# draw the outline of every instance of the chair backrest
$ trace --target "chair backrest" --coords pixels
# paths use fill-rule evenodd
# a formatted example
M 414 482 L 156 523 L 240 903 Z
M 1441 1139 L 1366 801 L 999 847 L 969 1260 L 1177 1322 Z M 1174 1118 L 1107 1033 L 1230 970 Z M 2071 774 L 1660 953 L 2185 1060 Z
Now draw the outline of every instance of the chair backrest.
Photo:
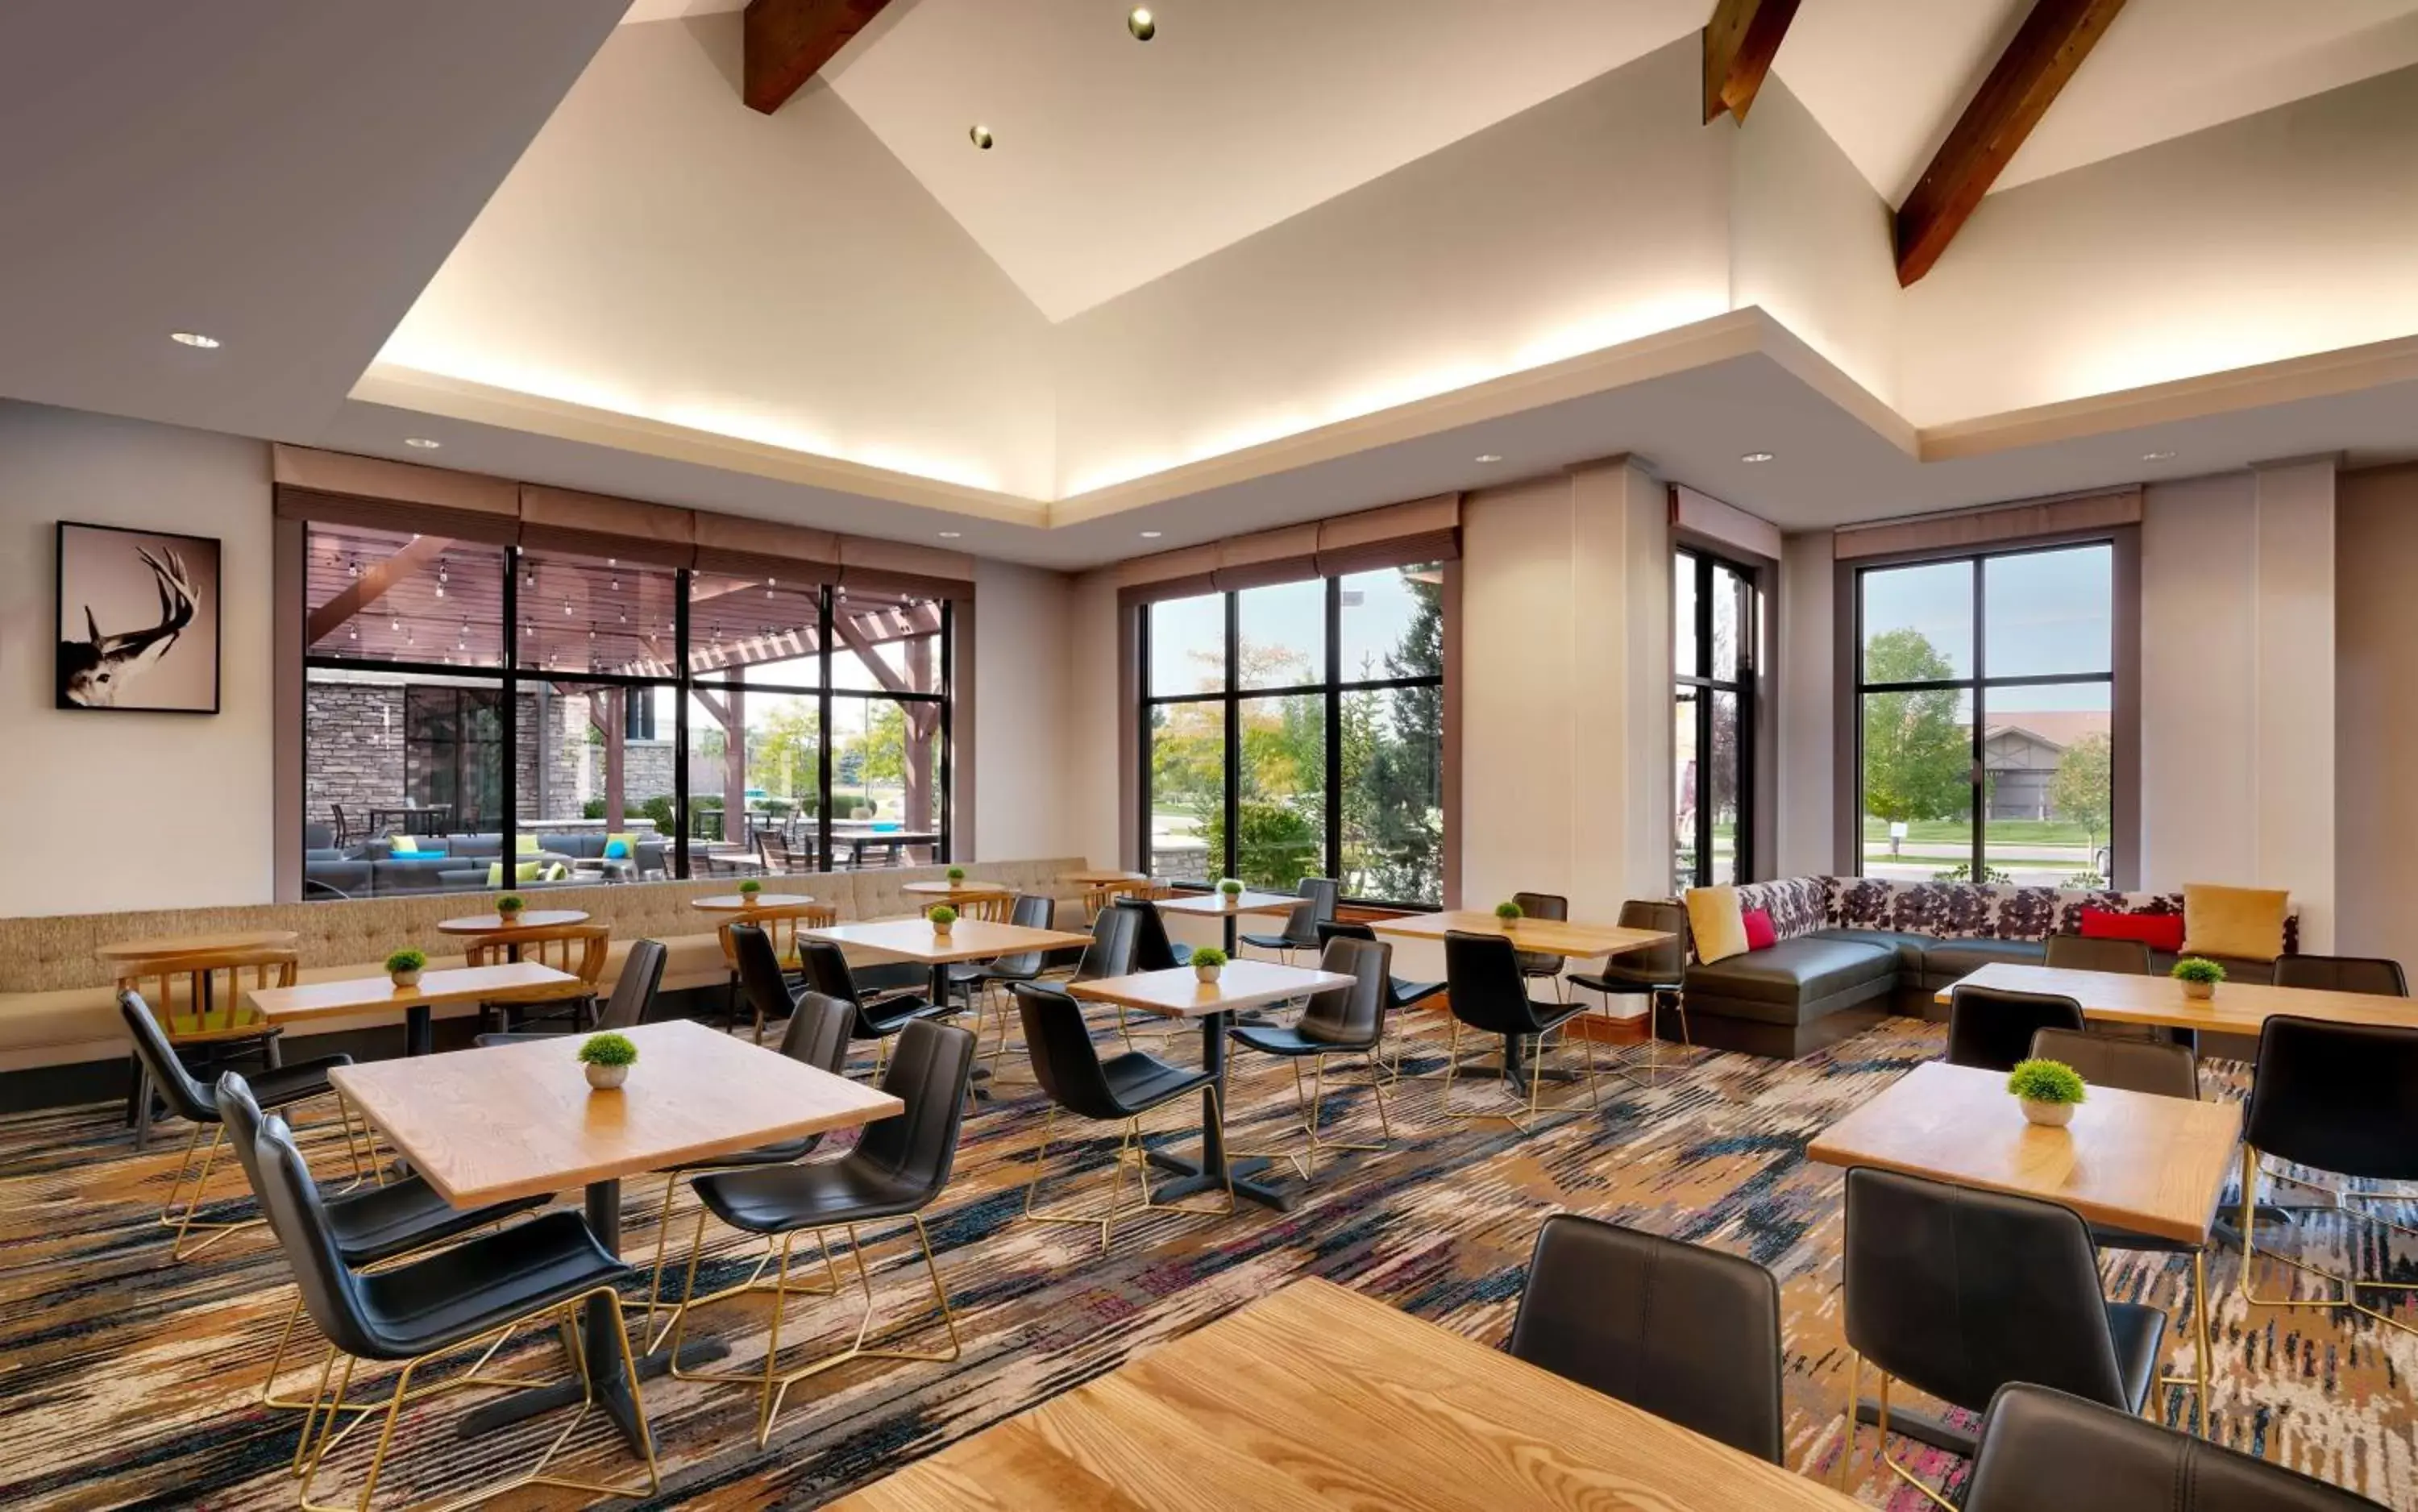
M 1035 1080 L 1052 1103 L 1084 1118 L 1112 1122 L 1127 1115 L 1110 1089 L 1079 1003 L 1057 985 L 1019 983 L 1013 987 Z
M 337 1348 L 358 1357 L 387 1360 L 397 1353 L 379 1342 L 364 1318 L 357 1276 L 344 1262 L 314 1179 L 283 1118 L 268 1115 L 254 1142 L 255 1159 L 246 1171 L 257 1171 L 260 1183 L 254 1193 L 293 1272 L 303 1306 L 322 1334 Z
M 1367 1049 L 1374 1046 L 1382 1036 L 1390 984 L 1391 946 L 1385 943 L 1345 937 L 1327 939 L 1322 952 L 1321 970 L 1354 977 L 1351 985 L 1314 993 L 1308 1000 L 1296 1026 L 1304 1038 L 1344 1049 Z
M 2121 1412 L 2037 1385 L 2012 1382 L 1997 1392 L 1985 1417 L 1963 1504 L 1966 1512 L 2137 1512 L 2145 1507 L 2184 1512 L 2380 1512 L 2380 1504 L 2288 1469 Z
M 662 942 L 648 938 L 634 941 L 627 953 L 613 990 L 598 1019 L 599 1030 L 628 1030 L 645 1022 L 652 1011 L 667 962 L 667 949 Z
M 881 1085 L 883 1090 L 906 1104 L 902 1113 L 869 1124 L 846 1161 L 914 1184 L 925 1201 L 937 1197 L 950 1180 L 973 1065 L 975 1036 L 964 1028 L 919 1019 L 910 1022 L 899 1035 Z
M 1378 939 L 1372 926 L 1369 923 L 1358 921 L 1346 922 L 1330 920 L 1321 922 L 1316 925 L 1317 938 L 1322 948 L 1335 939 L 1346 939 L 1374 941 Z
M 1675 983 L 1683 982 L 1691 937 L 1686 905 L 1675 899 L 1643 900 L 1633 899 L 1623 902 L 1616 922 L 1619 927 L 1659 931 L 1673 937 L 1668 942 L 1641 950 L 1622 953 L 1614 963 L 1627 970 Z
M 762 1022 L 777 1021 L 793 1014 L 793 1001 L 771 937 L 761 925 L 744 922 L 733 922 L 725 928 L 733 952 L 741 990 L 750 1008 Z
M 2343 1175 L 2387 1181 L 2418 1179 L 2418 1027 L 2355 1025 L 2275 1015 L 2263 1024 L 2243 1135 L 2246 1143 L 2278 1157 Z
M 1134 912 L 1116 906 L 1099 911 L 1092 923 L 1092 941 L 1086 946 L 1072 978 L 1077 981 L 1092 981 L 1131 974 L 1136 946 L 1136 924 Z
M 1172 969 L 1178 965 L 1171 941 L 1159 910 L 1152 901 L 1128 894 L 1117 898 L 1112 905 L 1114 910 L 1131 914 L 1133 933 L 1132 971 L 1148 971 Z
M 1959 985 L 1952 990 L 1947 1051 L 1944 1058 L 1948 1063 L 2000 1071 L 2010 1070 L 2028 1055 L 2034 1033 L 2045 1027 L 2080 1031 L 2086 1026 L 2080 1006 L 2073 998 Z
M 862 1011 L 863 1000 L 841 946 L 834 941 L 809 939 L 800 940 L 798 950 L 805 983 L 814 991 L 847 1001 Z
M 1295 904 L 1288 913 L 1281 936 L 1305 947 L 1318 944 L 1317 924 L 1335 920 L 1340 884 L 1334 878 L 1303 877 L 1297 884 L 1297 894 L 1303 901 Z
M 1521 909 L 1523 916 L 1542 920 L 1567 922 L 1569 915 L 1569 902 L 1567 896 L 1532 892 L 1515 892 L 1510 900 Z
M 473 968 L 503 964 L 513 958 L 514 950 L 519 960 L 549 966 L 575 976 L 592 988 L 600 983 L 609 954 L 611 933 L 609 925 L 590 924 L 520 926 L 471 938 L 465 949 L 466 963 Z
M 248 989 L 294 985 L 298 979 L 298 952 L 290 947 L 199 950 L 180 955 L 149 957 L 117 974 L 116 985 L 139 990 L 172 1041 L 184 1038 L 224 1037 L 258 1021 L 244 1000 Z
M 222 1072 L 210 1091 L 219 1120 L 224 1124 L 226 1141 L 234 1150 L 255 1198 L 267 1188 L 256 1146 L 266 1117 L 245 1078 L 235 1071 Z
M 174 1112 L 186 1119 L 203 1123 L 213 1122 L 217 1116 L 215 1102 L 206 1089 L 184 1068 L 161 1024 L 138 990 L 122 986 L 117 993 L 118 1005 L 131 1040 L 134 1056 Z
M 1456 1019 L 1489 1033 L 1537 1033 L 1540 1026 L 1511 941 L 1504 936 L 1448 930 L 1445 938 L 1447 1002 Z
M 2404 971 L 2397 961 L 2387 958 L 2320 955 L 2283 955 L 2274 961 L 2273 985 L 2392 997 L 2409 996 Z
M 2139 940 L 2094 938 L 2058 933 L 2046 939 L 2044 963 L 2048 968 L 2143 975 L 2151 974 L 2151 959 L 2148 944 Z
M 2045 1028 L 2036 1031 L 2028 1054 L 2030 1058 L 2054 1060 L 2068 1064 L 2089 1085 L 2185 1099 L 2198 1097 L 2196 1060 L 2190 1046 L 2161 1041 L 2118 1037 L 2068 1029 Z
M 842 1000 L 810 990 L 798 997 L 779 1046 L 780 1053 L 798 1061 L 835 1075 L 844 1075 L 856 1013 L 855 1006 Z
M 987 893 L 958 898 L 955 904 L 960 918 L 971 922 L 1007 923 L 1013 894 L 1002 893 Z
M 1536 1242 L 1507 1350 L 1516 1357 L 1777 1465 L 1783 1456 L 1782 1344 L 1779 1289 L 1770 1273 L 1749 1260 L 1570 1214 L 1548 1217 Z
M 2040 1382 L 2119 1408 L 2128 1405 L 2089 1229 L 2075 1213 L 2056 1204 L 1866 1168 L 1849 1169 L 1845 1182 L 1844 1314 L 1846 1340 L 1881 1369 L 1951 1405 L 1979 1412 L 2000 1385 L 2014 1380 Z
M 1018 927 L 1044 929 L 1052 927 L 1055 916 L 1055 903 L 1048 896 L 1020 893 L 1014 897 L 1007 922 Z M 1038 974 L 1046 966 L 1045 952 L 1035 950 L 1019 952 L 997 958 L 991 964 L 991 970 L 1003 974 L 1030 976 Z

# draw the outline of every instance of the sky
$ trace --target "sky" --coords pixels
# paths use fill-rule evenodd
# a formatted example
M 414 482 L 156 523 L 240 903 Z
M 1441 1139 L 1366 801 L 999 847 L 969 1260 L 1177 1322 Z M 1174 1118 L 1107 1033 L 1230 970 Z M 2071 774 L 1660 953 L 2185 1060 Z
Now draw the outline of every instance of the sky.
M 1223 594 L 1162 602 L 1152 606 L 1150 691 L 1154 695 L 1219 689 L 1222 680 Z M 1344 576 L 1341 639 L 1343 676 L 1347 681 L 1387 676 L 1384 656 L 1397 646 L 1416 613 L 1416 602 L 1398 568 Z M 1308 669 L 1299 682 L 1324 681 L 1324 579 L 1242 590 L 1238 596 L 1239 634 L 1246 648 L 1293 650 Z
M 2112 547 L 2094 545 L 1982 558 L 1983 643 L 1987 676 L 1996 678 L 2108 672 L 2112 664 Z M 1922 633 L 1960 676 L 1970 676 L 1974 667 L 1973 565 L 1970 560 L 1865 571 L 1862 577 L 1865 640 L 1890 630 L 1911 627 Z M 1988 699 L 1992 718 L 2023 710 L 2074 710 L 2109 708 L 2110 685 L 2102 683 L 2078 686 L 1994 689 Z

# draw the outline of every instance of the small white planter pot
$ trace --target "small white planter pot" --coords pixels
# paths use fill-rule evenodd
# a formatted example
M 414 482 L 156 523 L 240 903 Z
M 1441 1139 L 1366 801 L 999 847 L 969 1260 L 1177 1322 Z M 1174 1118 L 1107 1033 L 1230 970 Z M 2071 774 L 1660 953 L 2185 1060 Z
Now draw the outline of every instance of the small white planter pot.
M 743 908 L 754 909 L 759 905 L 760 894 L 756 893 L 745 893 L 741 894 Z
M 613 1090 L 620 1088 L 626 1080 L 630 1068 L 627 1064 L 612 1065 L 587 1063 L 583 1068 L 590 1087 L 597 1090 Z
M 1194 967 L 1197 979 L 1203 985 L 1212 985 L 1217 983 L 1224 969 L 1222 965 L 1209 965 Z
M 421 972 L 419 969 L 406 971 L 394 971 L 390 973 L 393 985 L 399 988 L 415 988 L 421 981 Z
M 2209 1000 L 2213 999 L 2217 983 L 2186 980 L 2182 982 L 2183 994 L 2187 999 L 2196 1000 Z
M 2033 1123 L 2052 1127 L 2063 1127 L 2069 1125 L 2076 1105 L 2062 1103 L 2051 1103 L 2021 1097 L 2019 1104 L 2025 1117 Z

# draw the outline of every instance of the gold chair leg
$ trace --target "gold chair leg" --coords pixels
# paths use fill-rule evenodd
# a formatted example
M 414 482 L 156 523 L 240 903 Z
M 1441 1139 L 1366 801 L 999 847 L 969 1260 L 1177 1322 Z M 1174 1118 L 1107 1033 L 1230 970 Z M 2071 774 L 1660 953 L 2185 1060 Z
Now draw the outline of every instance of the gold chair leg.
M 2406 1334 L 2418 1335 L 2418 1325 L 2368 1306 L 2358 1299 L 2360 1291 L 2418 1291 L 2418 1283 L 2368 1280 L 2332 1272 L 2288 1255 L 2270 1251 L 2269 1258 L 2334 1284 L 2340 1294 L 2332 1298 L 2260 1298 L 2252 1289 L 2252 1275 L 2258 1253 L 2255 1245 L 2256 1184 L 2259 1170 L 2257 1152 L 2246 1141 L 2242 1147 L 2242 1199 L 2241 1223 L 2243 1251 L 2239 1291 L 2245 1301 L 2255 1306 L 2287 1308 L 2346 1308 Z M 2408 1229 L 2353 1206 L 2340 1205 L 2351 1195 L 2373 1200 L 2367 1194 L 2341 1194 L 2330 1211 L 2343 1217 L 2408 1232 Z M 2303 1185 L 2288 1176 L 2275 1178 Z
M 1888 1443 L 1892 1377 L 1883 1370 L 1879 1374 L 1878 1428 L 1875 1456 L 1881 1466 L 1946 1512 L 1957 1512 L 1956 1506 L 1935 1490 L 1910 1469 L 1890 1455 Z M 1851 1418 L 1858 1405 L 1851 1397 L 1849 1408 Z
M 1857 1436 L 1862 1362 L 1860 1353 L 1851 1349 L 1843 1443 L 1835 1472 L 1835 1484 L 1843 1492 L 1849 1488 L 1849 1469 L 1853 1457 Z
M 2193 1324 L 2196 1354 L 2194 1371 L 2190 1376 L 2159 1376 L 2157 1385 L 2191 1387 L 2195 1394 L 2196 1430 L 2201 1438 L 2210 1436 L 2210 1415 L 2209 1397 L 2212 1346 L 2208 1306 L 2206 1250 L 2193 1251 Z
M 1305 1099 L 1301 1084 L 1300 1057 L 1292 1058 L 1298 1114 L 1308 1139 L 1303 1150 L 1268 1149 L 1230 1151 L 1230 1156 L 1272 1158 L 1291 1161 L 1306 1182 L 1314 1179 L 1319 1160 L 1329 1152 L 1381 1153 L 1389 1147 L 1392 1137 L 1389 1119 L 1384 1100 L 1384 1082 L 1372 1051 L 1364 1055 L 1385 1135 L 1384 1142 L 1371 1144 L 1325 1139 L 1323 1134 L 1323 1100 L 1327 1054 L 1313 1056 L 1313 1071 L 1309 1092 Z

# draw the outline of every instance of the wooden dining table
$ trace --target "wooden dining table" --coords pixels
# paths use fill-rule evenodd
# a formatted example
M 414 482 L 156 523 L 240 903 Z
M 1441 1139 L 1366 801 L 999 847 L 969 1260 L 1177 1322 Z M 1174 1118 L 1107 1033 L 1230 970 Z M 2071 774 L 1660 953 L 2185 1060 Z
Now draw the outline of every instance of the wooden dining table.
M 1487 910 L 1446 910 L 1372 919 L 1370 926 L 1378 935 L 1437 941 L 1455 932 L 1507 938 L 1518 950 L 1562 956 L 1567 961 L 1591 959 L 1670 943 L 1676 937 L 1666 931 L 1523 917 L 1507 922 Z M 1530 1073 L 1521 1035 L 1505 1036 L 1504 1076 L 1523 1092 Z M 1539 1069 L 1533 1074 L 1540 1080 L 1563 1080 L 1575 1074 Z
M 1227 1042 L 1234 1013 L 1354 985 L 1352 976 L 1255 959 L 1230 960 L 1215 983 L 1203 983 L 1190 966 L 1067 984 L 1066 991 L 1079 1000 L 1095 1001 L 1173 1018 L 1198 1020 L 1201 1029 L 1201 1064 L 1214 1079 L 1202 1094 L 1203 1159 L 1198 1164 L 1159 1150 L 1148 1150 L 1147 1159 L 1180 1178 L 1157 1190 L 1153 1201 L 1175 1201 L 1197 1193 L 1222 1189 L 1230 1177 L 1234 1193 L 1278 1211 L 1290 1211 L 1294 1198 L 1288 1190 L 1252 1179 L 1272 1163 L 1263 1158 L 1229 1161 L 1217 1111 L 1226 1105 Z
M 1970 986 L 2069 997 L 2079 1004 L 2086 1019 L 2243 1035 L 2256 1040 L 2269 1016 L 2292 1016 L 2356 1026 L 2418 1027 L 2418 1005 L 2404 998 L 2230 981 L 2219 985 L 2211 1000 L 2187 999 L 2181 983 L 2167 976 L 2058 969 L 2017 963 L 1990 963 L 1937 992 L 1936 1002 L 1949 1006 L 1958 987 Z
M 248 1002 L 268 1022 L 282 1024 L 319 1018 L 400 1010 L 405 1016 L 406 1057 L 426 1057 L 433 1049 L 433 1006 L 456 1002 L 539 1002 L 582 995 L 591 989 L 578 976 L 533 961 L 423 971 L 414 986 L 398 986 L 384 975 L 253 989 L 247 994 Z
M 1213 889 L 1205 892 L 1180 892 L 1151 900 L 1163 912 L 1220 919 L 1222 923 L 1222 948 L 1231 958 L 1238 950 L 1238 923 L 1243 916 L 1253 914 L 1289 913 L 1293 907 L 1306 901 L 1299 896 L 1247 890 L 1230 896 Z
M 620 1249 L 621 1179 L 798 1137 L 863 1125 L 904 1111 L 897 1097 L 682 1018 L 624 1031 L 639 1050 L 625 1086 L 606 1092 L 589 1088 L 577 1057 L 580 1036 L 563 1036 L 427 1057 L 332 1067 L 329 1081 L 450 1204 L 461 1209 L 584 1187 L 587 1220 L 606 1250 Z M 634 1400 L 608 1311 L 590 1302 L 581 1325 L 598 1406 L 642 1453 Z M 576 1380 L 560 1386 L 517 1392 L 465 1416 L 462 1436 L 476 1437 L 582 1398 Z M 682 1348 L 681 1366 L 701 1365 L 727 1352 L 720 1341 L 701 1338 Z M 657 1350 L 637 1362 L 642 1378 L 667 1368 L 670 1352 Z
M 834 1504 L 834 1512 L 1308 1512 L 1322 1508 L 1496 1512 L 1509 1507 L 1597 1512 L 1851 1512 L 1861 1504 L 1838 1491 L 1336 1284 L 1311 1277 L 1293 1284 L 873 1483 Z
M 497 912 L 463 916 L 440 921 L 435 927 L 439 934 L 455 937 L 508 934 L 516 929 L 533 929 L 572 926 L 587 923 L 591 916 L 585 910 L 571 909 L 525 909 L 509 919 Z
M 1024 953 L 1079 948 L 1090 944 L 1090 935 L 972 919 L 958 919 L 945 935 L 921 915 L 901 919 L 838 924 L 797 931 L 801 939 L 819 939 L 859 948 L 883 955 L 924 963 L 929 968 L 928 989 L 931 1002 L 946 1006 L 951 999 L 950 966 Z M 987 1097 L 991 1072 L 987 1066 L 975 1066 L 972 1077 L 978 1097 Z

